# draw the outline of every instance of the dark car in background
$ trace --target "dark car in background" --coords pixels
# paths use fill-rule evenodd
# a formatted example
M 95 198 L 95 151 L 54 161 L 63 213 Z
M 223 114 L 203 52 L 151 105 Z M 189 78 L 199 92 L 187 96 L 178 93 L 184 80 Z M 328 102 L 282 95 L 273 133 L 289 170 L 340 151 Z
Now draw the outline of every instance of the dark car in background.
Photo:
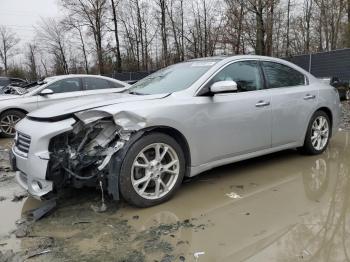
M 3 94 L 5 88 L 10 85 L 18 86 L 20 87 L 28 84 L 29 83 L 25 80 L 18 78 L 4 77 L 0 77 L 0 94 Z
M 343 81 L 341 80 L 337 77 L 330 77 L 328 78 L 321 78 L 321 80 L 332 86 L 336 88 L 339 94 L 340 100 L 344 101 L 345 100 L 350 100 L 350 86 L 348 81 Z

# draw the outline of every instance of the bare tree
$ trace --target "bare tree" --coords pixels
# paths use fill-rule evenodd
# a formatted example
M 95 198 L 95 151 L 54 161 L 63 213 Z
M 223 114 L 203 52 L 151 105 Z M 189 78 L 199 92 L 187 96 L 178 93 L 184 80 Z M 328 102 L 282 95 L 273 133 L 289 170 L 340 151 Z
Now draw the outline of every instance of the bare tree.
M 92 34 L 94 39 L 97 57 L 99 70 L 99 74 L 104 74 L 104 61 L 103 38 L 105 33 L 106 23 L 105 19 L 107 14 L 107 0 L 60 0 L 63 7 L 68 11 L 71 16 L 74 16 L 81 21 L 82 24 L 87 26 L 90 30 Z
M 111 0 L 112 17 L 114 28 L 114 33 L 116 45 L 116 53 L 117 67 L 117 71 L 121 71 L 122 67 L 122 61 L 120 47 L 119 33 L 118 24 L 117 13 L 117 9 L 119 2 L 119 0 L 115 1 L 116 0 Z
M 27 48 L 25 56 L 27 61 L 27 64 L 29 68 L 29 77 L 30 79 L 35 81 L 38 77 L 37 66 L 37 57 L 36 59 L 37 51 L 37 47 L 36 43 L 27 43 Z
M 167 8 L 167 4 L 166 0 L 156 0 L 156 4 L 157 4 L 160 10 L 159 9 L 160 17 L 159 22 L 160 28 L 160 32 L 162 44 L 163 60 L 163 65 L 167 65 L 168 63 L 168 34 L 166 20 L 167 15 L 166 12 Z
M 49 54 L 53 55 L 54 59 L 54 64 L 57 70 L 55 71 L 58 73 L 69 74 L 69 67 L 67 61 L 67 44 L 68 40 L 66 36 L 66 31 L 64 26 L 60 23 L 54 19 L 49 18 L 47 19 L 42 19 L 40 24 L 36 29 L 38 37 L 41 43 L 43 43 L 44 47 Z
M 8 62 L 9 58 L 13 56 L 15 54 L 12 52 L 14 48 L 19 41 L 19 40 L 14 32 L 13 32 L 8 28 L 4 26 L 0 26 L 0 58 L 2 62 L 4 65 L 5 75 L 7 75 L 8 71 Z
M 64 20 L 64 24 L 65 24 L 68 30 L 74 30 L 78 33 L 80 44 L 80 48 L 83 55 L 84 62 L 84 66 L 86 74 L 90 73 L 89 72 L 89 66 L 87 50 L 83 34 L 83 24 L 78 20 L 70 16 Z

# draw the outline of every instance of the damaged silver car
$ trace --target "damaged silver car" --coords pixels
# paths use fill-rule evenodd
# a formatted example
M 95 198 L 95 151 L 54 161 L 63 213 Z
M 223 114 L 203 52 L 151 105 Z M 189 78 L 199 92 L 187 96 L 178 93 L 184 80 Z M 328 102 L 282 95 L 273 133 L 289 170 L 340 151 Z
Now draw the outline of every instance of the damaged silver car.
M 235 56 L 231 57 L 216 57 L 192 60 L 165 68 L 140 81 L 128 89 L 93 103 L 89 100 L 69 101 L 32 112 L 16 126 L 17 132 L 13 149 L 13 166 L 17 169 L 17 181 L 36 198 L 47 198 L 66 187 L 98 186 L 118 200 L 120 196 L 133 205 L 145 207 L 161 203 L 169 199 L 181 185 L 184 176 L 190 177 L 218 166 L 290 148 L 299 148 L 310 154 L 319 154 L 325 150 L 331 137 L 338 129 L 341 109 L 337 91 L 332 87 L 318 80 L 302 69 L 286 61 L 273 58 L 256 56 Z

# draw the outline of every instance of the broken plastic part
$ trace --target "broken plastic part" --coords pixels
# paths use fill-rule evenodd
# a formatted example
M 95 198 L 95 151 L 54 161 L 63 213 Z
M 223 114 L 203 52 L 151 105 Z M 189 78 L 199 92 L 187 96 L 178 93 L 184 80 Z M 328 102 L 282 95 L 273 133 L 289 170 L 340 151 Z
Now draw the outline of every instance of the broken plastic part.
M 97 121 L 103 118 L 110 117 L 112 116 L 108 113 L 103 111 L 95 110 L 88 110 L 90 111 L 86 111 L 75 113 L 75 116 L 80 120 L 86 125 Z
M 121 127 L 125 131 L 137 131 L 146 127 L 146 119 L 134 113 L 125 111 L 122 111 L 114 115 L 114 120 L 117 125 Z

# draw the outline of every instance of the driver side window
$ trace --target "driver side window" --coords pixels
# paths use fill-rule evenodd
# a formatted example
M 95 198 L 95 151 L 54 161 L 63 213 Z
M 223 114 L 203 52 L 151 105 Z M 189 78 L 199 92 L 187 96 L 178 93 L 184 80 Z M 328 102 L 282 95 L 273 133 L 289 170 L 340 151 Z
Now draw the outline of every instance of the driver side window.
M 223 81 L 235 81 L 237 84 L 238 92 L 253 91 L 263 89 L 263 83 L 262 81 L 258 63 L 255 61 L 243 61 L 237 62 L 231 64 L 227 66 L 223 69 L 210 81 L 210 85 L 216 82 Z
M 48 86 L 47 89 L 51 89 L 55 94 L 58 93 L 63 93 L 70 92 L 81 91 L 81 89 L 80 78 L 70 78 L 66 79 L 60 80 Z

